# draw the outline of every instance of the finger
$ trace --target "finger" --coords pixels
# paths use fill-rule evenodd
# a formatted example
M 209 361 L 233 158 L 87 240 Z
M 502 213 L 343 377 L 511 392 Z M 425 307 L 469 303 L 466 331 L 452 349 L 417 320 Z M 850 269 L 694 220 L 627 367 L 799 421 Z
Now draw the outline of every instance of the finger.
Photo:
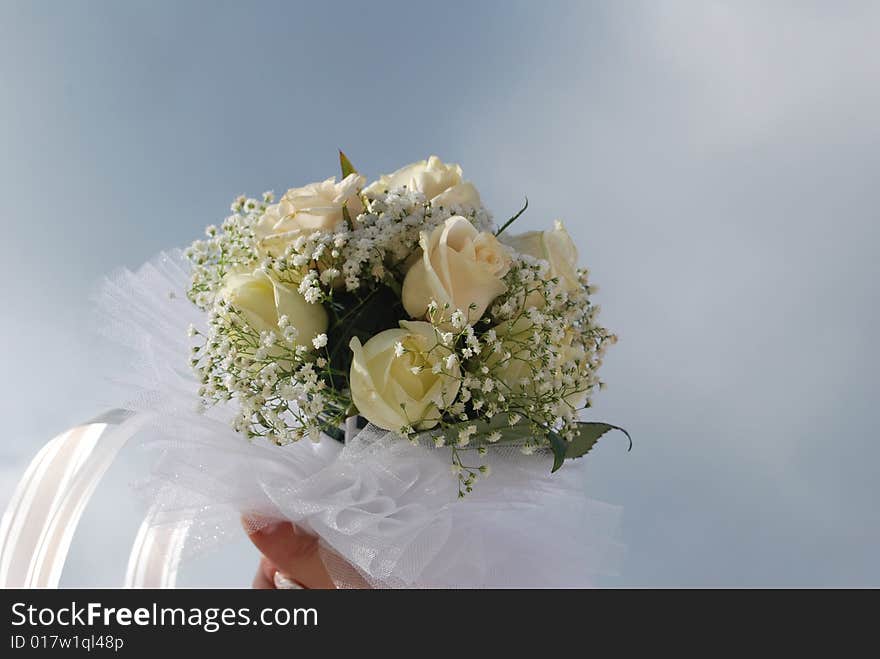
M 274 588 L 274 576 L 277 571 L 277 569 L 265 556 L 261 556 L 260 564 L 260 568 L 264 577 L 265 577 L 268 582 L 272 583 Z
M 276 570 L 275 566 L 270 563 L 265 557 L 261 556 L 257 572 L 254 578 L 253 585 L 253 589 L 276 589 L 274 581 L 274 577 Z
M 275 568 L 269 564 L 264 557 L 262 557 L 252 584 L 252 589 L 275 589 L 274 581 L 272 577 L 267 575 L 267 565 L 272 571 L 273 576 L 274 574 Z
M 251 541 L 272 565 L 285 576 L 308 588 L 315 589 L 330 589 L 336 588 L 320 557 L 318 539 L 314 536 L 306 534 L 298 530 L 289 521 L 265 526 L 248 534 Z

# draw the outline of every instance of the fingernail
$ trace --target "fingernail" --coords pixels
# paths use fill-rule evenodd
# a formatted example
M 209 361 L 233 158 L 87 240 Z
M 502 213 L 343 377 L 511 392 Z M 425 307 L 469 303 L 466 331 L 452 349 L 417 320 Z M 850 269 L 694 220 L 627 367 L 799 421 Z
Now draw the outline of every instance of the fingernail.
M 283 575 L 280 571 L 276 571 L 274 575 L 273 580 L 275 587 L 280 590 L 285 589 L 304 589 L 304 587 L 297 582 Z

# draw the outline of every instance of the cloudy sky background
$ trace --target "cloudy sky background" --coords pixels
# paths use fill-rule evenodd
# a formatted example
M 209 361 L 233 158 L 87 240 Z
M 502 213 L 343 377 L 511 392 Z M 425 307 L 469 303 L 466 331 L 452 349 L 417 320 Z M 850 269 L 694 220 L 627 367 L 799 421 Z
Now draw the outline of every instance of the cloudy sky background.
M 0 154 L 2 318 L 0 325 L 0 412 L 7 426 L 0 450 L 0 505 L 4 505 L 27 462 L 49 437 L 100 412 L 112 395 L 100 379 L 87 301 L 105 272 L 136 266 L 164 248 L 186 244 L 225 213 L 233 195 L 283 189 L 335 174 L 335 149 L 342 146 L 364 173 L 374 176 L 433 153 L 462 165 L 498 218 L 510 216 L 529 197 L 519 229 L 536 229 L 563 217 L 598 285 L 604 321 L 622 336 L 604 367 L 609 389 L 596 400 L 595 415 L 629 428 L 637 444 L 631 454 L 610 437 L 591 455 L 589 491 L 597 498 L 624 506 L 622 535 L 629 551 L 620 577 L 604 579 L 603 585 L 880 585 L 877 414 L 880 137 L 880 4 L 873 2 L 514 2 L 374 3 L 50 2 L 0 1 Z M 126 454 L 103 483 L 74 543 L 63 585 L 120 584 L 140 509 L 127 492 L 137 459 Z M 245 584 L 256 560 L 244 541 L 183 569 L 184 584 Z

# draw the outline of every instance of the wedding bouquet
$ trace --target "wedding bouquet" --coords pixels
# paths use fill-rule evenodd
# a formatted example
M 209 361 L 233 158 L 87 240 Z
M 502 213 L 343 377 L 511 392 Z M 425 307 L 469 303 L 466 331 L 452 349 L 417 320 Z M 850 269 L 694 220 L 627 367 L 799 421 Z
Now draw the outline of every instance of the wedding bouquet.
M 435 447 L 449 446 L 452 466 L 460 481 L 460 495 L 470 491 L 478 474 L 488 474 L 487 447 L 501 442 L 518 445 L 526 455 L 543 448 L 553 452 L 555 471 L 566 458 L 581 457 L 611 425 L 578 421 L 578 411 L 590 406 L 604 352 L 617 338 L 597 323 L 586 269 L 578 269 L 576 248 L 560 221 L 547 231 L 511 236 L 504 233 L 511 222 L 496 230 L 473 184 L 462 180 L 460 166 L 444 164 L 436 157 L 407 166 L 368 185 L 340 151 L 342 181 L 331 179 L 287 191 L 276 204 L 270 192 L 258 200 L 239 197 L 221 228 L 207 227 L 207 240 L 198 241 L 186 252 L 194 272 L 189 298 L 209 316 L 209 330 L 193 351 L 192 363 L 201 381 L 199 393 L 207 405 L 236 399 L 239 409 L 232 425 L 247 437 L 264 437 L 280 444 L 327 435 L 341 440 L 344 421 L 357 413 L 375 425 L 416 443 L 425 429 Z
M 227 218 L 180 255 L 167 254 L 138 273 L 128 273 L 109 285 L 103 298 L 119 334 L 152 329 L 133 343 L 150 372 L 150 381 L 137 383 L 141 396 L 130 407 L 153 419 L 137 430 L 162 451 L 149 490 L 163 521 L 185 521 L 196 544 L 209 545 L 227 533 L 228 519 L 245 513 L 290 521 L 320 537 L 328 568 L 339 586 L 362 581 L 379 586 L 576 585 L 605 570 L 617 547 L 612 538 L 617 510 L 584 497 L 582 470 L 560 469 L 565 461 L 583 456 L 612 425 L 578 418 L 603 384 L 598 374 L 606 350 L 617 338 L 599 324 L 586 269 L 579 267 L 577 249 L 560 221 L 548 229 L 513 235 L 509 227 L 529 205 L 497 229 L 474 184 L 463 180 L 461 168 L 432 157 L 368 183 L 340 151 L 341 176 L 260 198 L 237 197 Z M 190 319 L 185 357 L 178 347 Z

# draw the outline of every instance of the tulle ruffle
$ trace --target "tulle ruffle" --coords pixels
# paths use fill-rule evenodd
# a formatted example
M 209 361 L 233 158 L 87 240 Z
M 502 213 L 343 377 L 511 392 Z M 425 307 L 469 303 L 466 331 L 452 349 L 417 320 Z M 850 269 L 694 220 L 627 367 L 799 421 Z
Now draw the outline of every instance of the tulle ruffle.
M 590 585 L 598 574 L 615 574 L 623 548 L 615 540 L 620 508 L 587 498 L 584 492 L 588 460 L 574 461 L 551 476 L 549 456 L 523 456 L 516 448 L 494 449 L 490 454 L 491 476 L 479 479 L 472 493 L 459 500 L 457 477 L 451 472 L 449 450 L 413 445 L 370 424 L 344 445 L 326 436 L 318 444 L 305 440 L 282 448 L 260 441 L 249 442 L 229 427 L 233 403 L 198 412 L 197 381 L 189 369 L 190 347 L 187 326 L 203 324 L 203 316 L 185 297 L 189 276 L 187 264 L 179 252 L 164 253 L 135 272 L 123 271 L 107 281 L 98 298 L 103 334 L 127 348 L 132 358 L 116 377 L 127 408 L 136 412 L 114 432 L 133 433 L 133 440 L 156 454 L 150 477 L 138 489 L 154 506 L 156 524 L 188 524 L 186 553 L 191 555 L 241 533 L 240 516 L 264 520 L 285 519 L 320 537 L 325 563 L 339 586 L 416 587 L 570 587 Z

